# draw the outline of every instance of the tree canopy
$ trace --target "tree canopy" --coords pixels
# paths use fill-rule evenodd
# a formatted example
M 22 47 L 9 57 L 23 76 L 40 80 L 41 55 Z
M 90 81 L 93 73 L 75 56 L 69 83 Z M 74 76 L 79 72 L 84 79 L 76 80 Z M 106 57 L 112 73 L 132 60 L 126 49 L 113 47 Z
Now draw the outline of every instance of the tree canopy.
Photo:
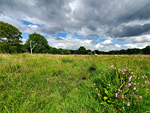
M 33 53 L 49 53 L 50 48 L 48 44 L 48 42 L 45 37 L 37 33 L 33 33 L 29 35 L 29 39 L 26 41 L 25 45 L 29 52 L 30 50 L 30 43 L 33 47 L 34 45 Z
M 14 53 L 21 52 L 21 43 L 22 41 L 21 42 L 22 37 L 21 35 L 22 33 L 14 26 L 7 23 L 5 23 L 1 21 L 0 22 L 0 51 L 6 53 Z

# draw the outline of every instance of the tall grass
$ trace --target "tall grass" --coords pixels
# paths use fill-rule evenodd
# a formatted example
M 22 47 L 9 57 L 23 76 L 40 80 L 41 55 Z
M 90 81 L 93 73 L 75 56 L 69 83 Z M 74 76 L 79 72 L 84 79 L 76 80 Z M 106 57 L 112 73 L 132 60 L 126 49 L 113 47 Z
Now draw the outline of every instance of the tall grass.
M 77 112 L 81 113 L 96 112 L 150 112 L 150 104 L 149 102 L 150 98 L 149 89 L 150 85 L 148 84 L 145 86 L 144 82 L 150 80 L 150 56 L 135 55 L 133 56 L 109 56 L 105 55 L 103 56 L 65 55 L 58 55 L 38 54 L 34 55 L 26 54 L 11 55 L 5 54 L 0 54 L 0 112 L 64 112 Z M 128 98 L 125 97 L 125 101 L 123 104 L 122 93 L 117 91 L 125 89 L 125 82 L 128 83 L 129 77 L 134 75 L 128 73 L 126 78 L 123 77 L 123 75 L 119 75 L 118 69 L 122 70 L 126 67 L 125 66 L 132 70 L 136 76 L 141 77 L 140 79 L 132 79 L 134 82 L 143 84 L 143 86 L 136 87 L 136 90 L 133 89 L 126 94 Z M 123 83 L 120 78 L 125 78 Z M 142 78 L 143 75 L 147 76 L 147 78 Z M 134 94 L 133 95 L 134 91 L 138 91 L 138 93 Z M 115 96 L 116 92 L 118 97 Z M 130 102 L 129 106 L 126 105 Z M 113 65 L 113 68 L 109 67 Z M 143 98 L 139 98 L 140 95 Z

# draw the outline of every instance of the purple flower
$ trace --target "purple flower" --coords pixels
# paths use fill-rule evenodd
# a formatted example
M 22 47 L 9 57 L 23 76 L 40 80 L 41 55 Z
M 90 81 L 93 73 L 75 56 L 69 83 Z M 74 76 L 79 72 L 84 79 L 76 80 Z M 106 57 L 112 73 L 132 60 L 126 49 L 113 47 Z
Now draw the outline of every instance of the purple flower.
M 131 75 L 129 78 L 129 83 L 131 81 L 132 77 Z
M 116 99 L 118 96 L 118 94 L 116 92 L 115 95 Z
M 126 71 L 126 69 L 122 69 L 125 71 Z
M 131 85 L 131 83 L 128 83 L 129 88 Z
M 135 75 L 132 76 L 135 77 Z
M 135 90 L 136 90 L 136 87 L 132 88 Z
M 111 65 L 111 68 L 115 66 Z
M 109 86 L 111 85 L 109 84 L 108 84 Z
M 136 85 L 136 83 L 133 84 Z
M 139 98 L 142 98 L 142 96 L 139 96 Z
M 127 88 L 127 85 L 124 86 Z
M 133 74 L 133 72 L 130 73 Z

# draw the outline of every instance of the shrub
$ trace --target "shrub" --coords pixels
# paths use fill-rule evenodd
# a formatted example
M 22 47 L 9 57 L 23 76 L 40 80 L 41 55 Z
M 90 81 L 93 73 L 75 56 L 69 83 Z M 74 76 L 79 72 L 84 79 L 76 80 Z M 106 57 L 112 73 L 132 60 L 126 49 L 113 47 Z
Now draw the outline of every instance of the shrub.
M 109 69 L 106 69 L 107 73 L 105 74 L 100 75 L 96 77 L 93 82 L 92 88 L 94 92 L 95 99 L 99 101 L 101 104 L 101 105 L 105 107 L 109 105 L 117 110 L 115 111 L 118 112 L 126 112 L 130 111 L 133 112 L 137 111 L 138 112 L 142 112 L 140 108 L 145 106 L 147 106 L 150 105 L 150 103 L 148 100 L 149 96 L 149 91 L 150 83 L 149 79 L 147 75 L 136 74 L 129 69 L 129 68 L 125 66 L 122 68 L 117 69 L 117 68 L 112 65 Z M 146 110 L 148 109 L 145 107 L 145 111 Z M 143 108 L 142 110 L 144 110 Z

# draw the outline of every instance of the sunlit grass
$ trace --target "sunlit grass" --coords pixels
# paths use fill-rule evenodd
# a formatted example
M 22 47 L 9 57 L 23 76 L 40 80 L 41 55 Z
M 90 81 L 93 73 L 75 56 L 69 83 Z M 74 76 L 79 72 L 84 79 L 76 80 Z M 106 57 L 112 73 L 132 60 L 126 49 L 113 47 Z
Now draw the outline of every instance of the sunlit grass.
M 149 80 L 150 76 L 150 56 L 137 55 L 127 56 L 121 56 L 104 55 L 100 56 L 80 55 L 60 55 L 38 54 L 32 54 L 34 55 L 26 54 L 9 55 L 7 54 L 0 54 L 0 112 L 79 112 L 83 113 L 92 112 L 124 112 L 110 104 L 103 105 L 102 103 L 106 102 L 97 98 L 97 93 L 94 92 L 92 86 L 95 80 L 99 78 L 103 79 L 102 77 L 106 75 L 109 77 L 116 77 L 115 73 L 112 75 L 108 73 L 108 69 L 112 65 L 118 69 L 120 68 L 124 68 L 124 64 L 129 68 L 135 73 L 140 76 L 146 75 Z M 145 112 L 150 110 L 149 106 L 148 99 L 150 100 L 149 94 L 147 94 L 145 103 L 141 104 L 135 111 Z M 127 112 L 133 112 L 133 108 L 129 107 Z M 100 87 L 104 91 L 105 85 L 104 87 L 102 83 Z M 103 80 L 107 80 L 105 83 L 109 80 L 105 79 Z M 115 93 L 114 96 L 115 99 Z

